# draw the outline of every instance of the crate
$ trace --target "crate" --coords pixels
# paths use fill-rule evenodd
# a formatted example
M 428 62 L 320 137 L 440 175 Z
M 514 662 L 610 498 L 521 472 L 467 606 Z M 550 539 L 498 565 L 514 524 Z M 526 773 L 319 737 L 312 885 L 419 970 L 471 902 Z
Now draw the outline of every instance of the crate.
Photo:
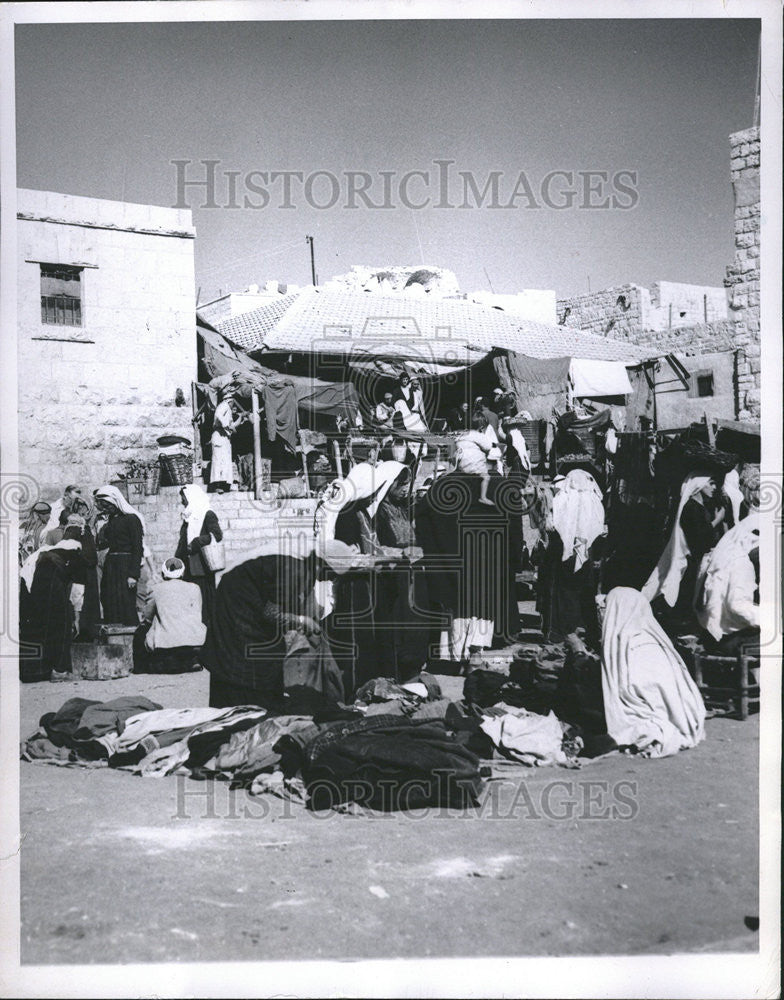
M 101 681 L 130 676 L 133 666 L 132 645 L 103 642 L 94 643 L 72 643 L 71 648 L 72 671 L 74 679 Z

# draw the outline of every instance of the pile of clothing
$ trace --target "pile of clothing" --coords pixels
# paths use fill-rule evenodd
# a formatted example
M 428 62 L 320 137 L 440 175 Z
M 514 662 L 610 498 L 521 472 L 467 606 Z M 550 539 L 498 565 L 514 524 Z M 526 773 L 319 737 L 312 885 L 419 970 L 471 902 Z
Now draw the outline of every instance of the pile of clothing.
M 21 744 L 22 760 L 91 767 L 102 766 L 126 769 L 148 778 L 185 773 L 196 779 L 224 780 L 253 794 L 272 794 L 307 804 L 310 809 L 336 808 L 351 802 L 386 811 L 433 805 L 460 808 L 477 805 L 482 785 L 478 758 L 465 744 L 467 735 L 454 732 L 444 718 L 447 704 L 434 678 L 422 673 L 405 686 L 385 678 L 369 682 L 353 705 L 344 705 L 303 690 L 289 692 L 290 714 L 272 714 L 260 707 L 165 709 L 141 696 L 128 696 L 104 703 L 75 697 L 40 719 L 39 730 Z

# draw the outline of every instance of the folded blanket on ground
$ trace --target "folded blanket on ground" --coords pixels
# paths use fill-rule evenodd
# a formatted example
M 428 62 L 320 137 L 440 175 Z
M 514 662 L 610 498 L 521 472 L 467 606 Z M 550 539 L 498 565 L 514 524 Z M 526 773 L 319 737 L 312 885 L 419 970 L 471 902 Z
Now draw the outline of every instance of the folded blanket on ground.
M 312 809 L 333 808 L 343 803 L 354 802 L 384 811 L 432 806 L 465 807 L 477 804 L 481 783 L 478 758 L 455 739 L 440 720 L 415 720 L 384 716 L 378 716 L 353 722 L 339 723 L 328 727 L 305 748 L 303 771 Z

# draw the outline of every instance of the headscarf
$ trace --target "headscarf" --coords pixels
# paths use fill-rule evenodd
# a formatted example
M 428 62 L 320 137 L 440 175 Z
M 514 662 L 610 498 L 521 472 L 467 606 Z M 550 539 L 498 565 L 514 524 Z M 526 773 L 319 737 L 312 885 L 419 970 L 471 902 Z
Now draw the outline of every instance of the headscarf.
M 20 576 L 28 591 L 32 590 L 33 582 L 39 556 L 46 552 L 55 551 L 81 551 L 82 546 L 80 542 L 74 539 L 63 539 L 53 545 L 44 545 L 30 555 L 25 561 L 20 571 Z
M 185 496 L 186 506 L 182 512 L 182 519 L 187 523 L 187 541 L 189 545 L 200 533 L 205 516 L 210 509 L 210 499 L 203 489 L 195 484 L 189 484 L 182 487 L 181 493 Z
M 575 555 L 575 571 L 579 570 L 588 558 L 588 550 L 597 537 L 603 532 L 605 524 L 605 513 L 602 501 L 602 494 L 593 476 L 581 469 L 576 469 L 569 472 L 554 495 L 552 506 L 554 528 L 563 541 L 563 562 Z
M 142 525 L 143 530 L 146 534 L 146 525 L 143 517 L 137 509 L 132 506 L 119 490 L 118 488 L 111 485 L 105 485 L 98 489 L 94 494 L 96 500 L 103 500 L 111 504 L 115 507 L 122 513 L 135 515 L 139 520 Z
M 338 515 L 348 504 L 363 500 L 371 499 L 366 509 L 368 517 L 372 519 L 375 515 L 379 505 L 397 478 L 408 467 L 403 463 L 390 460 L 374 466 L 366 462 L 356 464 L 343 479 L 337 479 L 327 488 L 323 502 L 318 512 L 320 516 L 319 535 L 325 539 L 334 539 Z
M 38 550 L 41 545 L 44 534 L 44 529 L 51 513 L 51 505 L 43 501 L 37 501 L 30 509 L 20 525 L 19 552 L 20 567 L 29 555 Z
M 129 502 L 117 488 L 111 485 L 104 485 L 93 493 L 95 500 L 103 500 L 111 504 L 122 513 L 135 515 L 139 520 L 142 527 L 143 537 L 142 541 L 144 559 L 151 560 L 151 552 L 148 547 L 146 525 L 144 518 L 137 509 L 132 506 Z M 150 570 L 152 573 L 152 566 Z
M 739 467 L 736 467 L 726 473 L 723 483 L 723 491 L 730 500 L 734 524 L 738 525 L 740 518 L 740 511 L 744 498 L 740 488 L 739 477 Z
M 752 512 L 724 535 L 705 559 L 697 588 L 700 598 L 697 608 L 697 616 L 700 623 L 717 641 L 732 630 L 727 619 L 729 593 L 738 576 L 737 567 L 738 560 L 748 559 L 749 554 L 759 543 L 760 522 L 758 512 Z M 748 600 L 753 602 L 753 588 Z
M 620 586 L 608 593 L 602 631 L 602 685 L 607 731 L 620 746 L 635 746 L 649 756 L 668 756 L 695 745 L 704 738 L 705 707 L 700 693 L 669 638 L 653 616 L 649 603 L 640 592 Z
M 671 535 L 657 566 L 652 573 L 642 589 L 642 593 L 650 603 L 661 594 L 669 606 L 674 607 L 677 601 L 681 581 L 686 568 L 690 551 L 680 521 L 685 504 L 702 490 L 715 477 L 706 473 L 689 473 L 682 483 L 679 503 Z
M 161 568 L 161 574 L 164 580 L 180 579 L 184 575 L 185 569 L 184 563 L 177 556 L 164 561 Z

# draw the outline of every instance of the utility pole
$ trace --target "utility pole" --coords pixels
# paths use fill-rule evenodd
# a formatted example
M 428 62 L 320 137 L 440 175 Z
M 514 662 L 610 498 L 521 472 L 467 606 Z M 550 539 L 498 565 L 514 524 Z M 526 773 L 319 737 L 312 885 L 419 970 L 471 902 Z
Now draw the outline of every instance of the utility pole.
M 312 283 L 315 287 L 317 283 L 316 278 L 314 252 L 314 238 L 311 236 L 306 236 L 305 238 L 310 247 L 311 269 Z

